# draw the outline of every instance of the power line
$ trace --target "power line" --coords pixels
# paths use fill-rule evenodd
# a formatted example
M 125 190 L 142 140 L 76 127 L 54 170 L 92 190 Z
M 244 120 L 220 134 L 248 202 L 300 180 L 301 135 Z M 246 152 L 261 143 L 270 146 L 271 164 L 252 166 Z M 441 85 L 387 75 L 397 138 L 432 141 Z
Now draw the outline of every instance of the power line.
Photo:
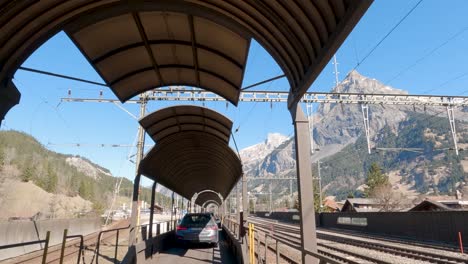
M 387 82 L 388 84 L 399 77 L 404 73 L 418 64 L 428 57 L 433 54 L 438 50 L 443 47 L 466 31 L 468 30 L 468 27 L 464 27 L 459 31 L 452 35 L 445 41 L 434 48 L 424 55 L 418 59 L 413 63 L 405 68 L 399 72 L 388 81 Z
M 374 52 L 387 37 L 397 28 L 420 4 L 423 0 L 420 0 L 408 11 L 398 22 L 379 42 L 367 53 L 361 61 L 357 63 L 357 65 L 352 69 L 354 70 L 358 68 L 370 55 Z
M 445 81 L 440 84 L 435 88 L 429 90 L 424 93 L 427 94 L 433 91 L 441 88 L 446 86 L 448 84 L 452 82 L 463 78 L 464 77 L 468 76 L 468 72 L 466 72 L 451 78 Z M 459 94 L 462 94 L 468 91 L 467 89 L 466 91 L 465 91 Z

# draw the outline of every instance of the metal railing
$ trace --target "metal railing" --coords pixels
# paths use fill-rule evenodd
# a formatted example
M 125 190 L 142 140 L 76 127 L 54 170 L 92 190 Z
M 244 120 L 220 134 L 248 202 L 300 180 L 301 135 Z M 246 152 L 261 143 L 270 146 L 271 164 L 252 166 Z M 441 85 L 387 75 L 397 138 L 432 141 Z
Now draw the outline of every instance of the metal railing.
M 319 253 L 308 251 L 310 250 L 305 249 L 273 234 L 263 230 L 260 232 L 259 230 L 255 230 L 255 224 L 245 221 L 243 227 L 248 232 L 242 232 L 248 236 L 246 240 L 248 252 L 244 252 L 244 254 L 249 254 L 249 260 L 250 264 L 267 263 L 280 263 L 280 259 L 283 259 L 290 263 L 299 263 L 286 253 L 281 253 L 281 245 L 283 245 L 296 250 L 301 253 L 301 256 L 308 255 L 318 259 L 320 264 L 340 264 L 342 263 L 332 258 Z M 227 219 L 225 226 L 231 233 L 235 234 L 239 228 L 237 223 L 231 219 Z M 269 252 L 274 252 L 276 256 L 274 260 L 268 258 Z M 263 255 L 261 255 L 261 251 L 263 248 Z M 263 241 L 260 240 L 263 235 Z M 273 244 L 268 242 L 272 240 Z
M 38 244 L 44 243 L 43 251 L 42 256 L 32 257 L 35 258 L 41 257 L 41 263 L 44 264 L 47 262 L 47 258 L 50 253 L 49 251 L 50 247 L 50 231 L 46 231 L 46 238 L 42 240 L 31 241 L 19 243 L 4 245 L 0 246 L 0 250 L 8 249 L 11 248 L 20 247 Z M 67 240 L 72 239 L 76 239 L 76 238 L 80 239 L 77 260 L 77 264 L 80 264 L 80 259 L 83 255 L 82 253 L 84 246 L 84 237 L 81 235 L 68 235 L 68 231 L 66 228 L 63 233 L 63 237 L 60 248 L 52 251 L 53 252 L 60 250 L 60 255 L 59 260 L 58 258 L 59 263 L 63 263 L 65 256 L 66 258 L 65 252 L 66 244 Z
M 93 255 L 89 263 L 94 263 L 99 264 L 100 257 L 102 257 L 101 249 L 102 247 L 102 242 L 107 239 L 112 238 L 112 236 L 105 237 L 105 234 L 115 232 L 115 245 L 113 245 L 113 254 L 114 264 L 119 264 L 118 255 L 118 251 L 121 231 L 130 229 L 130 226 L 105 230 L 100 231 L 97 235 L 97 239 L 96 243 L 90 246 L 96 245 Z M 61 264 L 67 256 L 72 255 L 69 253 L 66 255 L 65 249 L 67 248 L 67 241 L 71 239 L 80 239 L 76 264 L 85 263 L 85 259 L 84 252 L 85 248 L 84 241 L 85 240 L 83 235 L 68 235 L 68 230 L 64 229 L 63 236 L 60 248 L 55 249 L 51 252 L 59 251 L 60 257 L 57 259 Z M 136 227 L 141 233 L 142 240 L 145 240 L 154 236 L 157 236 L 163 233 L 175 230 L 177 222 L 177 220 L 169 221 L 152 224 L 157 228 L 150 233 L 149 229 L 150 224 L 140 225 Z M 45 243 L 42 251 L 42 256 L 35 256 L 34 258 L 38 258 L 41 257 L 42 261 L 40 263 L 44 264 L 47 262 L 47 258 L 50 253 L 50 236 L 51 232 L 47 231 L 45 239 L 5 245 L 0 245 L 0 250 L 3 250 L 13 248 Z
M 116 236 L 114 254 L 114 263 L 119 263 L 117 258 L 118 253 L 119 241 L 119 235 L 121 230 L 125 230 L 130 228 L 130 224 L 129 226 L 121 228 L 118 228 L 100 231 L 98 235 L 98 239 L 97 239 L 95 255 L 96 259 L 96 264 L 98 264 L 100 255 L 101 241 L 103 234 L 112 232 L 116 232 Z M 91 264 L 93 261 L 94 260 L 91 260 Z
M 112 232 L 116 232 L 115 242 L 114 255 L 114 263 L 117 264 L 121 262 L 118 259 L 118 251 L 119 243 L 120 231 L 125 230 L 130 228 L 130 225 L 126 227 L 106 230 L 99 232 L 97 241 L 95 254 L 96 264 L 99 264 L 99 259 L 101 256 L 100 250 L 101 248 L 101 242 L 103 234 Z M 165 225 L 165 232 L 171 231 L 175 229 L 177 220 L 172 220 L 174 221 L 169 221 L 157 223 L 153 223 L 153 226 L 156 226 L 156 230 L 150 229 L 155 232 L 155 237 L 163 233 L 161 227 Z M 141 234 L 141 238 L 143 241 L 149 238 L 153 237 L 153 232 L 149 232 L 149 228 L 150 224 L 145 224 L 136 226 L 137 232 Z M 93 259 L 92 261 L 89 263 L 93 263 Z
M 12 244 L 4 245 L 0 246 L 0 250 L 2 250 L 12 248 L 25 246 L 37 244 L 45 243 L 43 250 L 43 253 L 42 264 L 45 264 L 46 262 L 47 253 L 50 240 L 50 231 L 47 231 L 46 236 L 47 237 L 43 240 L 30 241 L 26 242 Z
M 226 218 L 223 218 L 223 224 L 229 231 L 235 235 L 235 237 L 239 239 L 239 223 L 236 221 L 228 217 L 224 217 Z

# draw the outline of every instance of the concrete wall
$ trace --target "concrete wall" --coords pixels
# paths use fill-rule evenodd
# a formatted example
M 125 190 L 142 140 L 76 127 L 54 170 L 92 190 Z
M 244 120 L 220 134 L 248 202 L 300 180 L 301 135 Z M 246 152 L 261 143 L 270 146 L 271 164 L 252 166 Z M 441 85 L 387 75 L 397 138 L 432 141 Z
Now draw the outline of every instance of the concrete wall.
M 0 246 L 5 245 L 45 239 L 47 231 L 51 231 L 50 245 L 53 245 L 61 243 L 64 229 L 68 229 L 68 235 L 86 235 L 100 230 L 101 227 L 99 218 L 80 218 L 76 219 L 58 219 L 34 221 L 22 221 L 0 222 Z M 43 244 L 36 244 L 32 245 L 0 250 L 0 260 L 13 257 L 33 251 L 43 249 Z

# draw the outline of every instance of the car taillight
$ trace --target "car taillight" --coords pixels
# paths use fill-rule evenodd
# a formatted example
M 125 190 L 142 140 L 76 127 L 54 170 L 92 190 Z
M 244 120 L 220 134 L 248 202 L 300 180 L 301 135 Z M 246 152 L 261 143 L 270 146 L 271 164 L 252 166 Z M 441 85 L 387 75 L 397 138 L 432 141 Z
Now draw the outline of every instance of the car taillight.
M 177 226 L 176 229 L 178 231 L 183 230 L 187 230 L 187 227 L 181 226 Z
M 211 225 L 213 226 L 206 226 L 205 229 L 210 230 L 216 230 L 219 228 L 215 225 Z

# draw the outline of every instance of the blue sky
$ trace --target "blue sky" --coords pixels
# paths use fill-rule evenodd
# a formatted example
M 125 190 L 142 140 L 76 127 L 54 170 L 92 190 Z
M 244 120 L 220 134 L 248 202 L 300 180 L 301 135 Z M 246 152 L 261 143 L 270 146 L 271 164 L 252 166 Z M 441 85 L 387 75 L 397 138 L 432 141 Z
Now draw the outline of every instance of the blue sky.
M 97 97 L 102 89 L 106 98 L 114 98 L 112 92 L 106 88 L 22 71 L 18 71 L 13 78 L 22 94 L 21 103 L 8 113 L 0 129 L 15 129 L 31 134 L 51 150 L 65 153 L 82 155 L 111 170 L 114 175 L 133 178 L 135 167 L 126 157 L 135 153 L 135 149 L 88 146 L 77 147 L 51 145 L 47 143 L 63 144 L 68 143 L 95 144 L 133 144 L 137 133 L 137 122 L 115 105 L 100 103 L 59 103 L 61 97 L 66 97 L 68 89 L 72 90 L 73 97 Z M 468 21 L 466 17 L 468 1 L 453 0 L 448 3 L 438 0 L 424 0 L 415 10 L 357 69 L 362 74 L 379 80 L 396 88 L 408 90 L 412 94 L 433 94 L 466 95 L 468 90 L 468 53 L 466 49 L 468 42 Z M 376 0 L 336 54 L 339 64 L 340 80 L 356 66 L 377 43 L 419 0 L 407 1 L 402 0 L 392 1 Z M 237 108 L 230 104 L 227 109 L 225 103 L 206 103 L 205 105 L 229 116 L 240 131 L 234 135 L 240 148 L 252 145 L 265 139 L 268 133 L 276 132 L 291 136 L 293 130 L 290 117 L 285 104 L 275 104 L 272 108 L 269 104 L 240 103 Z M 97 81 L 102 80 L 64 33 L 59 33 L 43 45 L 25 62 L 24 66 Z M 253 42 L 244 81 L 244 86 L 281 74 L 281 71 L 272 58 L 257 43 Z M 333 67 L 330 63 L 308 91 L 329 91 L 334 85 Z M 289 87 L 285 78 L 255 88 L 259 90 L 285 90 Z M 153 111 L 174 103 L 151 102 L 147 110 Z M 137 115 L 138 105 L 124 105 L 128 110 Z

